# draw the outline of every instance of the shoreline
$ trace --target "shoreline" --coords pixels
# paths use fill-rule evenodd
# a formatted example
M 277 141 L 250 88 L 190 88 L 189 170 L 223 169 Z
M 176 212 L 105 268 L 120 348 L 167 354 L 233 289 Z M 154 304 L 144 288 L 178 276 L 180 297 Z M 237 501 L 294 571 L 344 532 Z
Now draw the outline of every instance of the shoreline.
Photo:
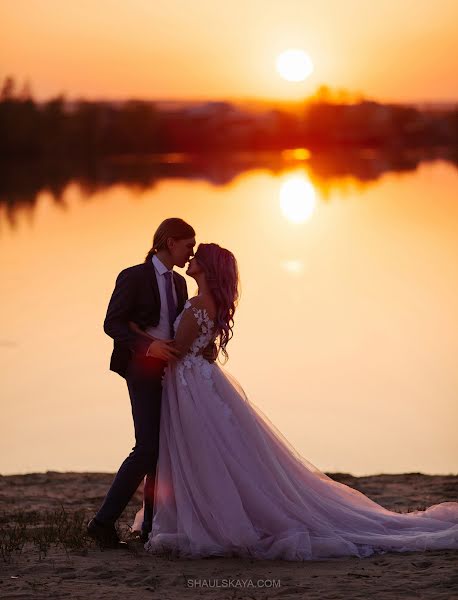
M 95 598 L 137 600 L 148 598 L 193 599 L 204 593 L 207 599 L 246 598 L 306 598 L 310 600 L 346 599 L 363 600 L 375 595 L 378 599 L 420 598 L 428 600 L 449 600 L 458 589 L 457 567 L 458 552 L 454 550 L 378 554 L 362 559 L 351 557 L 299 562 L 271 561 L 217 557 L 191 560 L 149 555 L 140 543 L 130 542 L 128 551 L 101 550 L 92 543 L 83 547 L 52 544 L 40 555 L 37 544 L 26 543 L 19 554 L 12 554 L 9 561 L 0 559 L 0 595 L 1 599 L 28 598 L 71 598 L 82 600 L 91 595 Z M 14 523 L 23 520 L 31 522 L 31 531 L 45 530 L 46 518 L 63 515 L 66 527 L 72 526 L 81 533 L 85 520 L 91 517 L 100 504 L 113 478 L 114 473 L 68 472 L 48 472 L 0 476 L 0 534 L 4 540 Z M 334 479 L 359 490 L 386 508 L 400 512 L 422 509 L 437 503 L 458 500 L 458 475 L 426 475 L 421 473 L 383 474 L 359 477 L 344 473 L 326 473 Z M 139 488 L 120 519 L 121 530 L 127 532 L 136 512 L 141 506 L 142 494 Z

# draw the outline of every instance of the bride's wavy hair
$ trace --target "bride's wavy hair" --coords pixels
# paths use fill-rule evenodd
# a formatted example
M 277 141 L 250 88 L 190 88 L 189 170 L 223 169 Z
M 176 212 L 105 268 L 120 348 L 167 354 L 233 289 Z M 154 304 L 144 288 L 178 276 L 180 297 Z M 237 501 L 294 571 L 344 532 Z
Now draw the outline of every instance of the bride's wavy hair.
M 153 243 L 145 258 L 144 262 L 148 262 L 160 250 L 167 249 L 167 242 L 168 238 L 173 238 L 177 240 L 186 239 L 195 237 L 195 232 L 193 228 L 181 218 L 168 218 L 161 223 L 154 234 Z
M 216 343 L 227 361 L 228 357 L 226 346 L 233 335 L 234 315 L 240 295 L 240 289 L 238 265 L 234 255 L 229 250 L 225 249 L 214 243 L 201 243 L 195 253 L 195 258 L 205 274 L 206 281 L 215 301 L 217 310 L 215 320 L 215 326 L 217 334 Z

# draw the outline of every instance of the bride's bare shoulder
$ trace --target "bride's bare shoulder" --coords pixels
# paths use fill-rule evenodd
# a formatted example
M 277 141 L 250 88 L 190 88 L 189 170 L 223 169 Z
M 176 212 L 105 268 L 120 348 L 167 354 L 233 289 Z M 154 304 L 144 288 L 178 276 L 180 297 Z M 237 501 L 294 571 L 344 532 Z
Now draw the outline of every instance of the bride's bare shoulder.
M 190 303 L 192 307 L 199 309 L 205 309 L 210 319 L 214 319 L 216 312 L 216 306 L 214 300 L 210 294 L 199 294 L 189 299 L 189 303 Z

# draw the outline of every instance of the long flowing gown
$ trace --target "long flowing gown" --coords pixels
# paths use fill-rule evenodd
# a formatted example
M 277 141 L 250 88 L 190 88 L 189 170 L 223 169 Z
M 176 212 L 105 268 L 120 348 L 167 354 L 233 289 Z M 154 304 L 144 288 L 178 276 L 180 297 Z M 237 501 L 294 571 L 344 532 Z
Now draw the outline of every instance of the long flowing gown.
M 250 402 L 237 382 L 217 364 L 208 363 L 200 353 L 213 337 L 214 325 L 204 309 L 197 309 L 188 301 L 175 323 L 176 330 L 184 313 L 191 310 L 199 326 L 199 334 L 185 357 L 165 370 L 163 385 L 160 442 L 153 524 L 145 549 L 154 553 L 169 552 L 178 557 L 232 556 L 299 561 L 347 556 L 366 557 L 375 553 L 454 549 L 458 549 L 458 502 L 443 502 L 422 510 L 400 514 L 386 509 L 355 489 L 333 480 L 298 454 L 256 406 Z M 136 515 L 133 528 L 138 530 L 142 519 L 142 509 Z

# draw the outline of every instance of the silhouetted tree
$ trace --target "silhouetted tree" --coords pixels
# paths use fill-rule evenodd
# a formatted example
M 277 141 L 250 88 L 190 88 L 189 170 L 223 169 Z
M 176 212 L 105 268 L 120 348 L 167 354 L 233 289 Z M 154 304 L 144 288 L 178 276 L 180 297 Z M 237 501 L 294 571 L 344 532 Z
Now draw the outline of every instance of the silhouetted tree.
M 14 96 L 15 84 L 14 78 L 10 76 L 7 76 L 2 86 L 0 94 L 0 100 L 5 101 L 12 100 Z

